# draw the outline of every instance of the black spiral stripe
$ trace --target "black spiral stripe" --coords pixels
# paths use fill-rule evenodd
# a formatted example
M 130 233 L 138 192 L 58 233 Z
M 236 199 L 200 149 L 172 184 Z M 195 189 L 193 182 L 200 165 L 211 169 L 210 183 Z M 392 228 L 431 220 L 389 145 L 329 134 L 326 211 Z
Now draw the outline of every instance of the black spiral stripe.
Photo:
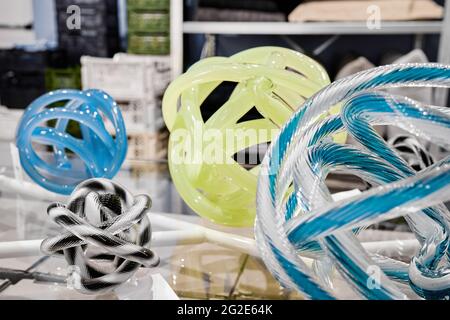
M 427 150 L 425 146 L 420 143 L 416 138 L 411 135 L 399 135 L 389 140 L 389 143 L 396 152 L 416 171 L 420 171 L 430 166 L 435 163 L 435 160 L 431 153 Z
M 149 249 L 151 238 L 151 226 L 147 214 L 151 206 L 151 199 L 145 195 L 132 196 L 128 191 L 118 184 L 106 179 L 91 179 L 80 184 L 73 192 L 67 205 L 56 203 L 50 205 L 47 210 L 51 219 L 67 231 L 63 234 L 45 239 L 41 245 L 41 249 L 45 254 L 54 255 L 63 255 L 70 266 L 76 266 L 80 277 L 80 283 L 76 289 L 84 293 L 100 293 L 112 290 L 117 286 L 126 281 L 142 266 L 149 267 L 156 266 L 159 262 L 159 257 Z

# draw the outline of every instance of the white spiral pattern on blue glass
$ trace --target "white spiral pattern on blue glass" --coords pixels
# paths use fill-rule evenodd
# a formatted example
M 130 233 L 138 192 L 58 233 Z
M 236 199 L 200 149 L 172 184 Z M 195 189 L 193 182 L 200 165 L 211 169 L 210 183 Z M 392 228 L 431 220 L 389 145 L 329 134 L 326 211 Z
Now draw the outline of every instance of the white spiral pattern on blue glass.
M 283 128 L 279 136 L 272 144 L 264 159 L 258 181 L 257 202 L 256 239 L 266 265 L 283 286 L 297 290 L 310 299 L 336 299 L 336 294 L 330 285 L 330 265 L 335 266 L 345 280 L 362 299 L 406 299 L 405 291 L 400 289 L 398 283 L 408 284 L 418 296 L 429 299 L 444 299 L 450 296 L 450 251 L 449 247 L 450 213 L 443 203 L 450 198 L 450 158 L 448 157 L 417 173 L 373 130 L 372 125 L 394 125 L 446 149 L 450 149 L 450 112 L 447 108 L 425 105 L 404 97 L 394 96 L 374 90 L 402 86 L 423 86 L 450 87 L 450 67 L 436 64 L 409 64 L 385 66 L 359 73 L 333 83 L 306 101 Z M 374 223 L 403 215 L 422 247 L 409 264 L 366 252 L 356 237 L 359 230 Z M 331 171 L 340 171 L 356 175 L 375 186 L 360 195 L 334 203 L 324 181 Z M 354 145 L 333 143 L 332 135 L 345 131 L 358 142 Z M 327 111 L 339 102 L 343 105 L 341 115 L 331 116 Z M 314 269 L 309 268 L 302 259 L 302 255 L 318 258 Z M 379 266 L 380 274 L 375 286 L 371 271 Z M 288 193 L 292 185 L 294 192 Z
M 127 150 L 127 138 L 124 121 L 118 104 L 106 93 L 100 90 L 92 89 L 82 91 L 65 89 L 50 92 L 33 101 L 26 110 L 17 128 L 16 143 L 19 152 L 21 164 L 26 173 L 39 185 L 53 192 L 69 195 L 79 183 L 89 178 L 98 177 L 113 178 L 120 168 L 125 158 Z M 68 131 L 69 120 L 78 123 L 81 133 L 81 139 L 74 136 Z M 34 148 L 36 144 L 50 146 L 52 152 L 46 158 L 44 153 L 38 153 Z M 110 121 L 114 130 L 114 138 L 108 131 L 105 125 L 105 119 Z M 48 121 L 57 120 L 54 127 L 48 126 Z M 82 161 L 75 161 L 77 157 Z M 60 108 L 58 104 L 64 104 Z

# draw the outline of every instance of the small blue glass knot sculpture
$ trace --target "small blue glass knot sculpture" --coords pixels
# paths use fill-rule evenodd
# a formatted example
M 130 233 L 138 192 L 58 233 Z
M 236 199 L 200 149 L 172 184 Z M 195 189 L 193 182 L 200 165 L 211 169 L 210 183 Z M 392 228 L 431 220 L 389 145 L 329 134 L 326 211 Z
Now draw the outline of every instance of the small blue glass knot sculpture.
M 70 90 L 59 90 L 50 92 L 38 98 L 29 105 L 19 123 L 16 135 L 16 142 L 22 167 L 32 180 L 46 189 L 61 194 L 70 194 L 80 182 L 90 178 L 97 177 L 112 178 L 119 170 L 125 158 L 127 150 L 127 138 L 125 126 L 120 109 L 112 97 L 100 90 L 91 89 L 86 91 Z M 72 122 L 78 123 L 80 133 L 75 137 L 72 132 L 68 133 L 68 125 Z M 109 121 L 114 129 L 114 136 L 110 134 L 105 126 L 105 121 Z M 48 147 L 49 152 L 42 148 L 37 151 L 37 145 L 43 145 Z M 56 121 L 54 126 L 48 125 L 51 120 Z
M 450 212 L 444 204 L 450 197 L 450 156 L 432 161 L 421 155 L 420 164 L 428 163 L 416 171 L 402 154 L 383 140 L 372 126 L 377 125 L 397 126 L 413 136 L 434 144 L 445 150 L 450 150 L 450 109 L 421 103 L 402 96 L 391 95 L 379 89 L 402 86 L 413 87 L 450 87 L 450 67 L 437 64 L 400 64 L 371 69 L 334 82 L 309 98 L 285 125 L 264 158 L 258 180 L 257 197 L 257 219 L 255 223 L 256 240 L 266 265 L 283 286 L 295 290 L 312 299 L 334 299 L 339 297 L 339 292 L 334 290 L 331 270 L 337 270 L 353 292 L 366 299 L 404 299 L 409 298 L 450 299 Z M 376 223 L 404 216 L 420 247 L 407 262 L 393 259 L 399 253 L 389 252 L 382 256 L 378 250 L 369 250 L 359 242 L 357 235 L 364 228 Z M 360 195 L 334 202 L 325 181 L 329 173 L 336 171 L 358 176 L 373 187 Z M 340 132 L 345 132 L 356 142 L 351 144 L 337 144 L 330 137 Z M 327 110 L 339 103 L 343 105 L 341 115 L 331 115 Z M 304 256 L 315 258 L 313 268 L 307 265 Z

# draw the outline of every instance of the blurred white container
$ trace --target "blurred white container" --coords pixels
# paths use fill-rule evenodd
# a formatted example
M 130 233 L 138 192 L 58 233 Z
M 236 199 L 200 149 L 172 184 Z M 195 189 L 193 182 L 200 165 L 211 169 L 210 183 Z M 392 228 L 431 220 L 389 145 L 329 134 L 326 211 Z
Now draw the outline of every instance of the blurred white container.
M 142 133 L 156 133 L 164 127 L 164 122 L 162 116 L 162 112 L 159 104 L 157 101 L 141 100 L 133 100 L 131 101 L 117 101 L 120 107 L 126 126 L 127 134 L 130 135 Z M 106 127 L 110 133 L 114 134 L 114 127 L 110 122 L 106 122 Z
M 82 69 L 82 83 L 83 89 L 95 88 L 103 90 L 109 94 L 117 101 L 122 101 L 144 99 L 149 95 L 153 97 L 153 90 L 150 92 L 144 77 L 145 71 L 141 64 L 133 62 L 125 63 L 117 63 L 114 59 L 83 56 L 81 59 Z
M 165 159 L 167 155 L 167 143 L 168 135 L 166 131 L 162 133 L 149 133 L 129 134 L 128 141 L 128 145 L 127 160 L 133 161 L 134 160 L 145 160 L 149 161 L 160 160 Z
M 20 0 L 8 1 L 2 0 L 4 1 L 0 1 L 0 26 L 17 27 L 22 27 L 30 25 L 33 23 L 33 0 Z
M 101 89 L 109 93 L 115 99 L 121 101 L 143 99 L 152 99 L 162 95 L 170 80 L 170 58 L 166 56 L 142 56 L 120 53 L 111 58 L 101 58 L 85 56 L 81 58 L 82 70 L 82 80 L 83 88 L 94 88 Z
M 152 84 L 153 88 L 154 94 L 158 96 L 162 96 L 165 90 L 169 84 L 171 80 L 171 65 L 170 56 L 156 56 L 138 55 L 119 53 L 114 56 L 115 61 L 126 62 L 137 62 L 145 65 L 145 77 L 147 82 Z
M 0 105 L 0 140 L 7 141 L 14 141 L 15 137 L 16 129 L 24 110 L 18 109 L 9 109 Z
M 135 160 L 163 160 L 167 154 L 167 133 L 163 132 L 164 124 L 161 109 L 161 98 L 170 81 L 170 56 L 145 56 L 120 53 L 111 58 L 101 58 L 85 56 L 81 58 L 82 70 L 82 83 L 83 89 L 95 88 L 103 90 L 112 96 L 120 106 L 126 126 L 128 139 L 128 148 L 127 159 L 129 163 Z M 108 130 L 112 131 L 112 125 L 107 123 Z

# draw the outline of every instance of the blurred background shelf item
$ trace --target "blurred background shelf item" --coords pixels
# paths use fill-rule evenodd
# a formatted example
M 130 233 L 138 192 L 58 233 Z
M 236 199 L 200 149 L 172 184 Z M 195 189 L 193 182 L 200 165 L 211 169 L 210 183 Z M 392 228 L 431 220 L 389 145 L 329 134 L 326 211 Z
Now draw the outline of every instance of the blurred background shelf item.
M 129 146 L 127 161 L 144 160 L 160 160 L 165 159 L 167 152 L 167 136 L 161 110 L 161 97 L 170 80 L 170 58 L 166 56 L 149 56 L 120 53 L 111 58 L 102 58 L 85 56 L 81 58 L 82 68 L 82 85 L 84 89 L 91 88 L 101 89 L 109 93 L 119 104 L 126 124 Z
M 129 134 L 128 144 L 127 161 L 132 163 L 132 162 L 137 160 L 144 161 L 161 160 L 167 158 L 167 149 L 166 145 L 168 140 L 168 136 L 167 132 L 157 132 L 153 133 L 143 133 Z
M 33 72 L 10 71 L 2 74 L 0 86 L 0 98 L 2 103 L 10 108 L 15 108 L 24 109 L 37 97 L 45 93 L 46 92 L 45 83 L 45 73 L 41 71 Z
M 0 48 L 4 49 L 13 48 L 15 44 L 19 43 L 24 44 L 33 44 L 36 40 L 36 36 L 33 30 L 30 29 L 34 21 L 33 12 L 33 0 L 18 0 L 14 1 L 0 1 Z
M 127 0 L 127 7 L 134 10 L 136 9 L 140 9 L 158 11 L 163 11 L 168 12 L 170 9 L 170 0 Z
M 129 32 L 137 32 L 160 33 L 168 33 L 170 26 L 170 18 L 168 13 L 153 12 L 143 11 L 133 11 L 129 10 L 128 17 L 128 28 Z
M 60 89 L 81 89 L 81 74 L 80 65 L 75 67 L 61 68 L 46 68 L 45 81 L 46 90 L 49 91 Z
M 126 100 L 154 98 L 161 96 L 168 85 L 170 81 L 170 57 L 166 56 L 153 56 L 133 55 L 120 53 L 111 58 L 101 58 L 85 56 L 81 58 L 82 70 L 82 79 L 84 88 L 90 88 L 95 87 L 108 92 L 111 96 L 119 101 Z
M 52 68 L 56 69 L 66 65 L 66 56 L 64 52 L 54 49 L 48 49 L 29 47 L 22 49 L 14 49 L 0 50 L 0 100 L 2 104 L 10 108 L 25 108 L 36 98 L 45 93 L 47 89 L 46 84 L 52 82 L 53 73 L 47 73 L 48 70 Z
M 428 34 L 439 33 L 442 29 L 443 25 L 441 21 L 407 21 L 383 22 L 381 29 L 368 29 L 366 22 L 225 22 L 219 21 L 209 22 L 187 21 L 183 23 L 183 33 L 190 34 L 202 34 L 206 33 L 213 34 L 233 34 L 238 35 L 242 34 L 253 35 L 305 35 L 362 34 L 370 35 L 383 34 Z
M 168 55 L 170 52 L 170 40 L 169 36 L 163 35 L 144 33 L 130 33 L 128 40 L 128 52 L 133 54 L 154 55 Z
M 16 0 L 12 1 L 0 1 L 0 26 L 5 27 L 5 26 L 12 27 L 25 27 L 31 25 L 33 22 L 33 7 L 32 0 Z
M 103 57 L 110 57 L 120 50 L 118 4 L 117 0 L 59 0 L 55 2 L 57 22 L 58 42 L 59 48 L 66 50 L 70 61 L 77 63 L 82 55 L 89 55 Z M 68 12 L 68 7 L 74 5 L 80 7 L 80 24 L 79 29 L 76 28 L 72 29 L 67 25 L 69 17 L 74 13 Z
M 165 90 L 169 84 L 171 80 L 171 60 L 170 56 L 165 55 L 161 56 L 145 55 L 138 55 L 122 53 L 117 53 L 114 57 L 117 61 L 124 62 L 133 62 L 140 63 L 145 65 L 145 75 L 149 81 L 153 81 L 153 84 L 152 84 L 155 96 L 162 97 Z
M 4 106 L 0 106 L 0 141 L 4 141 L 9 142 L 14 140 L 16 131 L 16 127 L 22 115 L 22 110 L 18 109 L 10 109 Z M 1 150 L 0 154 L 4 155 L 8 154 L 9 150 L 5 150 L 8 148 L 4 148 L 5 149 L 0 149 Z M 0 166 L 5 164 L 3 160 L 4 159 L 0 159 Z M 5 147 L 4 142 L 3 145 Z
M 403 21 L 443 19 L 443 8 L 432 0 L 359 0 L 357 1 L 339 0 L 333 1 L 312 1 L 301 3 L 289 14 L 288 19 L 291 22 L 320 21 L 367 21 L 372 11 L 373 18 L 378 11 L 381 21 Z
M 164 128 L 164 123 L 162 117 L 161 108 L 158 101 L 138 100 L 134 100 L 130 101 L 119 101 L 118 103 L 121 109 L 127 128 L 127 135 L 136 135 L 148 132 L 154 134 L 158 132 Z M 112 127 L 108 130 L 112 133 L 114 132 Z
M 16 44 L 29 45 L 36 43 L 36 36 L 33 30 L 22 28 L 0 27 L 0 49 L 7 49 L 14 48 Z
M 195 16 L 195 21 L 240 21 L 244 22 L 251 21 L 266 21 L 270 22 L 279 21 L 285 21 L 285 15 L 281 12 L 272 12 L 258 11 L 242 10 L 230 9 L 208 8 L 202 7 L 197 10 Z
M 278 11 L 279 7 L 276 3 L 276 1 L 264 0 L 253 0 L 249 1 L 235 0 L 198 0 L 198 7 L 210 7 L 218 9 L 229 9 L 244 10 L 265 12 L 269 12 Z
M 128 53 L 150 55 L 166 55 L 170 54 L 170 0 L 127 0 L 127 7 L 128 35 Z

